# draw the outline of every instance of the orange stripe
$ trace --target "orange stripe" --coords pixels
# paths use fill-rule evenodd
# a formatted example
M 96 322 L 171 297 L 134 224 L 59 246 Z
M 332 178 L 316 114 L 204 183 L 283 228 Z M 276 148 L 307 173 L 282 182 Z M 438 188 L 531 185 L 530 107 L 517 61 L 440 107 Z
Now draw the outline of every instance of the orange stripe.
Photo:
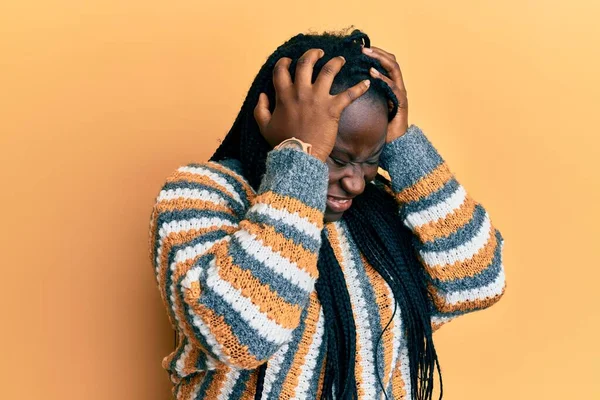
M 163 200 L 155 205 L 159 213 L 184 210 L 213 211 L 221 212 L 236 216 L 230 208 L 212 201 L 192 198 L 179 197 L 173 199 Z
M 451 321 L 444 321 L 442 322 L 433 322 L 431 323 L 432 331 L 433 332 L 437 331 L 439 329 L 447 323 Z
M 216 369 L 212 381 L 206 390 L 205 395 L 205 399 L 216 399 L 220 393 L 226 381 L 227 375 L 230 369 L 226 366 L 223 366 L 223 368 Z
M 234 171 L 231 170 L 216 162 L 208 162 L 207 165 L 211 168 L 229 176 L 235 179 L 239 183 L 241 184 L 245 192 L 248 199 L 252 199 L 255 195 L 255 191 L 253 189 L 245 179 Z
M 281 326 L 287 329 L 293 329 L 297 327 L 299 323 L 302 311 L 302 307 L 288 303 L 275 292 L 271 291 L 270 286 L 263 284 L 248 270 L 243 269 L 233 262 L 233 258 L 229 255 L 225 246 L 220 246 L 214 249 L 217 257 L 216 262 L 219 267 L 218 270 L 219 277 L 223 280 L 228 282 L 235 288 L 241 291 L 242 295 L 247 298 L 272 320 Z
M 258 370 L 252 372 L 248 380 L 244 391 L 241 397 L 240 396 L 240 400 L 254 400 L 256 392 L 256 390 L 258 379 Z
M 167 178 L 166 183 L 185 182 L 191 182 L 200 184 L 217 189 L 233 197 L 231 192 L 208 176 L 186 172 L 177 171 L 171 176 Z
M 185 376 L 194 372 L 196 372 L 196 367 L 198 360 L 200 356 L 200 349 L 197 347 L 192 345 L 192 347 L 184 363 L 184 367 L 182 372 L 184 376 Z
M 167 297 L 166 275 L 170 270 L 168 263 L 168 259 L 172 248 L 189 242 L 207 233 L 220 229 L 230 234 L 237 230 L 235 227 L 230 227 L 226 226 L 220 227 L 215 225 L 214 227 L 209 227 L 196 230 L 192 229 L 188 231 L 172 232 L 163 239 L 162 250 L 159 263 L 159 275 L 161 284 L 160 291 L 165 307 L 170 307 Z M 176 269 L 172 276 L 174 283 L 192 267 L 199 257 L 199 255 L 192 260 L 188 260 L 177 264 Z M 176 326 L 175 321 L 171 321 L 172 325 Z
M 246 345 L 241 344 L 233 332 L 231 327 L 225 321 L 223 317 L 218 315 L 211 309 L 195 301 L 194 297 L 188 298 L 186 290 L 186 302 L 203 321 L 220 345 L 223 353 L 237 366 L 243 369 L 256 369 L 262 362 L 249 353 Z
M 419 257 L 421 262 L 432 277 L 444 281 L 449 281 L 473 276 L 485 270 L 493 261 L 497 244 L 497 240 L 494 227 L 490 225 L 490 229 L 488 241 L 474 256 L 469 259 L 450 264 L 431 266 L 427 265 L 421 257 Z
M 472 220 L 476 204 L 474 200 L 468 196 L 467 197 L 460 207 L 449 214 L 445 217 L 415 228 L 415 232 L 419 238 L 423 243 L 427 242 L 431 242 L 437 239 L 447 237 L 464 226 L 470 221 Z
M 157 236 L 156 236 L 158 229 L 157 225 L 158 213 L 155 206 L 154 206 L 151 213 L 149 230 L 148 245 L 150 261 L 152 266 L 155 266 L 156 260 L 156 242 Z
M 320 229 L 322 229 L 324 223 L 323 220 L 323 212 L 314 208 L 309 207 L 303 202 L 292 197 L 283 196 L 270 191 L 257 195 L 252 204 L 265 203 L 276 209 L 280 209 L 285 210 L 291 213 L 296 213 L 301 217 L 306 218 Z
M 187 400 L 192 398 L 191 396 L 195 388 L 205 376 L 205 373 L 199 373 L 189 380 L 181 383 L 177 395 L 177 399 Z
M 453 176 L 453 175 L 448 168 L 446 163 L 444 162 L 437 167 L 410 187 L 404 189 L 396 195 L 397 199 L 402 203 L 415 202 L 433 193 L 443 187 Z
M 449 313 L 459 311 L 466 311 L 477 310 L 489 307 L 498 301 L 504 293 L 506 286 L 503 288 L 501 293 L 496 295 L 493 297 L 474 300 L 468 300 L 454 304 L 448 304 L 442 296 L 437 292 L 436 288 L 429 284 L 429 291 L 433 297 L 434 303 L 438 311 L 445 313 Z
M 362 261 L 365 266 L 365 271 L 375 294 L 375 298 L 380 316 L 381 329 L 383 330 L 390 321 L 390 324 L 387 329 L 383 334 L 381 341 L 384 351 L 384 378 L 383 376 L 384 387 L 387 387 L 391 369 L 393 350 L 393 337 L 394 321 L 392 320 L 393 308 L 393 302 L 392 304 L 393 295 L 391 291 L 388 287 L 384 279 L 373 268 L 361 254 Z
M 173 307 L 175 313 L 179 321 L 179 327 L 182 332 L 190 340 L 191 344 L 199 348 L 203 352 L 208 353 L 204 346 L 200 343 L 184 309 L 183 303 L 180 296 L 176 295 Z M 189 271 L 196 262 L 203 255 L 199 255 L 192 259 L 177 263 L 175 270 L 172 276 L 172 281 L 177 282 L 179 278 Z M 163 241 L 163 252 L 160 256 L 164 257 L 169 252 L 172 246 L 183 243 L 190 239 L 185 236 L 193 233 L 191 232 L 175 233 L 173 239 Z M 198 282 L 193 282 L 191 290 L 186 290 L 185 293 L 187 300 L 193 303 L 197 303 L 200 294 L 200 288 Z M 165 297 L 164 301 L 167 307 L 170 307 L 166 301 L 166 288 L 164 275 L 163 274 L 161 292 L 161 296 Z M 165 257 L 161 262 L 161 272 L 169 270 Z M 212 228 L 207 228 L 199 231 L 202 234 Z M 224 230 L 230 229 L 234 231 L 234 227 L 223 227 Z M 177 326 L 176 321 L 172 321 L 174 326 Z M 169 318 L 171 319 L 170 313 L 168 313 Z
M 175 348 L 175 350 L 171 352 L 168 356 L 164 357 L 161 363 L 161 366 L 166 370 L 168 369 L 175 356 L 176 356 L 181 345 L 181 342 L 180 345 Z
M 198 259 L 204 255 L 211 253 L 214 253 L 215 249 L 221 246 L 229 246 L 228 242 L 219 241 L 210 248 L 206 250 L 204 254 L 200 254 L 192 259 L 177 263 L 175 270 L 173 273 L 172 280 L 177 281 L 184 275 L 194 266 Z M 213 231 L 218 230 L 222 231 L 228 235 L 234 234 L 239 229 L 231 226 L 220 226 L 218 227 L 213 227 L 203 228 L 194 232 L 197 234 L 194 238 L 188 240 L 186 237 L 178 238 L 174 238 L 173 244 L 170 246 L 178 246 L 191 240 L 197 237 L 199 237 Z
M 295 243 L 292 239 L 288 239 L 282 234 L 276 231 L 274 227 L 267 225 L 261 225 L 245 220 L 240 223 L 240 227 L 246 230 L 261 240 L 263 244 L 287 259 L 295 263 L 312 277 L 316 279 L 318 276 L 317 265 L 318 255 L 306 249 L 300 244 Z
M 396 364 L 392 377 L 392 393 L 394 399 L 405 399 L 406 397 L 405 382 L 401 372 L 401 367 L 400 351 L 398 357 L 398 361 Z
M 324 379 L 326 363 L 327 361 L 327 357 L 325 353 L 321 367 L 317 388 L 316 399 L 321 399 L 322 392 L 323 388 Z
M 281 390 L 280 399 L 289 399 L 294 397 L 298 382 L 301 372 L 301 368 L 305 361 L 306 356 L 315 334 L 320 311 L 321 307 L 318 300 L 316 292 L 312 291 L 310 296 L 307 314 L 305 321 L 305 328 L 291 367 L 286 377 Z

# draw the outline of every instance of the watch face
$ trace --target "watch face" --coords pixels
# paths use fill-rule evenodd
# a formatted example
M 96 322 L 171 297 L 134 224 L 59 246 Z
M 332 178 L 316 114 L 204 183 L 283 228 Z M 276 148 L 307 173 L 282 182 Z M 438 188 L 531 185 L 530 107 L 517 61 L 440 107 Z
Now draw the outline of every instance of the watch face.
M 291 140 L 287 143 L 289 143 L 290 147 L 299 148 L 297 149 L 303 150 L 303 146 L 299 141 L 295 140 Z

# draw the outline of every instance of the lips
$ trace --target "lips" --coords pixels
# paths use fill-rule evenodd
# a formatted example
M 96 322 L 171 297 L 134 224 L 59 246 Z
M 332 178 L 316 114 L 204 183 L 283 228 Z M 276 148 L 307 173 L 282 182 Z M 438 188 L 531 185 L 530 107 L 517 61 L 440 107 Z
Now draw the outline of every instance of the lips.
M 352 204 L 352 198 L 344 198 L 332 196 L 327 195 L 327 199 L 326 204 L 329 209 L 330 210 L 336 213 L 340 213 L 345 211 L 349 209 Z

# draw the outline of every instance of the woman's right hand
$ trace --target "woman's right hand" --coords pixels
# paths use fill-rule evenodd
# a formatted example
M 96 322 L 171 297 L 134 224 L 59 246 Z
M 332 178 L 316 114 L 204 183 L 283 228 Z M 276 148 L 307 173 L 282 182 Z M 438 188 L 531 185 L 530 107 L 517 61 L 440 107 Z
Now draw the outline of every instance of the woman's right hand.
M 292 60 L 286 57 L 279 59 L 273 69 L 273 81 L 276 93 L 276 104 L 273 114 L 269 110 L 269 102 L 266 93 L 261 93 L 254 111 L 254 115 L 262 135 L 271 146 L 275 146 L 284 140 L 293 137 L 297 138 L 312 145 L 312 154 L 320 160 L 325 161 L 333 149 L 338 131 L 338 125 L 341 114 L 344 109 L 367 91 L 370 85 L 370 80 L 365 80 L 346 90 L 336 95 L 330 95 L 330 90 L 335 77 L 345 63 L 345 59 L 341 57 L 334 57 L 323 66 L 314 84 L 311 81 L 314 65 L 324 55 L 324 51 L 320 49 L 311 49 L 298 58 L 294 83 L 288 70 Z

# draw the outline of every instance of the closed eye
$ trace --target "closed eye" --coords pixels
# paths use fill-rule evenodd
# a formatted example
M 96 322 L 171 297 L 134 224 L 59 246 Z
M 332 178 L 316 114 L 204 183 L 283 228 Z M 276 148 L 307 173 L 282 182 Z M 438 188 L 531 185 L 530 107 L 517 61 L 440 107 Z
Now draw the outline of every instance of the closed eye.
M 346 166 L 346 163 L 337 159 L 334 158 L 330 156 L 329 158 L 332 160 L 335 165 L 342 167 Z

